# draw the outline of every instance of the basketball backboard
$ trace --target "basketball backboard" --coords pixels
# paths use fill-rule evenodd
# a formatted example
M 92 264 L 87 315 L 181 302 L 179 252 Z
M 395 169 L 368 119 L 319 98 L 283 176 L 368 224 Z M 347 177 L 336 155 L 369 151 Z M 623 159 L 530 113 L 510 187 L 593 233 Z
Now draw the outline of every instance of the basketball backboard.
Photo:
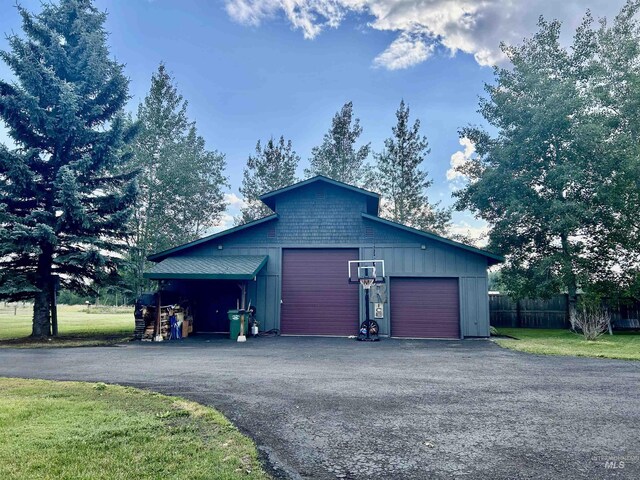
M 361 283 L 362 280 L 372 280 L 376 283 L 383 283 L 385 280 L 384 260 L 354 260 L 348 262 L 348 279 L 349 283 Z

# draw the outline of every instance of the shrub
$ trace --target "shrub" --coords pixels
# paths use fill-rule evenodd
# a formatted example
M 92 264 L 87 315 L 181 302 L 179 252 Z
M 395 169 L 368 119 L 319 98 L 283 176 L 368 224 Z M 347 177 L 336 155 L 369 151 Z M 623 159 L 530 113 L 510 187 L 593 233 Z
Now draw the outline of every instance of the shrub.
M 577 331 L 580 331 L 584 336 L 586 340 L 594 341 L 606 331 L 607 331 L 611 318 L 609 312 L 600 308 L 593 308 L 583 307 L 576 310 L 572 315 L 571 320 L 572 328 Z

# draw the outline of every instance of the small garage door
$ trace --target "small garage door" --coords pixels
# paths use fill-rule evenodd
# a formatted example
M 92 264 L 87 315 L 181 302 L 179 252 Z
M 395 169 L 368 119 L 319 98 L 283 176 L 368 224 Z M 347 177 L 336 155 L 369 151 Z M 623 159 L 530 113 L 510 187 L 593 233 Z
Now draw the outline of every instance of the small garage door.
M 358 249 L 283 249 L 282 282 L 281 333 L 293 335 L 329 335 L 344 336 L 356 334 L 358 329 L 359 307 L 358 284 L 348 284 L 348 261 L 358 259 Z
M 458 280 L 451 278 L 392 278 L 391 283 L 391 335 L 397 337 L 422 338 L 459 338 L 459 303 Z

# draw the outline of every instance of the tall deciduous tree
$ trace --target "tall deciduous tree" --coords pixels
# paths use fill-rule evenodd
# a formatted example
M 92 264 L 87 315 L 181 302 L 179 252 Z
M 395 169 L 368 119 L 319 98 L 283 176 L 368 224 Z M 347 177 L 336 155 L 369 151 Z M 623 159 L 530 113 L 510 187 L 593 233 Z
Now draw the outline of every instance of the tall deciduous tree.
M 305 169 L 305 176 L 310 177 L 316 175 L 323 175 L 342 182 L 354 185 L 362 185 L 364 174 L 364 163 L 370 152 L 370 144 L 368 143 L 357 148 L 355 145 L 362 133 L 362 128 L 358 119 L 353 117 L 353 103 L 348 101 L 334 117 L 329 132 L 325 134 L 321 145 L 313 148 L 309 168 Z
M 104 26 L 106 15 L 95 8 L 90 0 L 62 0 L 57 4 L 44 3 L 40 14 L 33 14 L 18 5 L 24 36 L 9 36 L 10 51 L 1 51 L 0 56 L 15 74 L 15 82 L 0 81 L 0 117 L 7 126 L 16 148 L 0 146 L 0 296 L 11 300 L 34 298 L 33 336 L 44 336 L 50 333 L 51 288 L 58 274 L 64 288 L 81 292 L 104 280 L 117 270 L 119 252 L 124 251 L 130 207 L 136 196 L 135 172 L 122 172 L 128 158 L 120 152 L 135 130 L 125 126 L 122 112 L 128 97 L 128 82 L 123 73 L 123 66 L 110 58 Z
M 297 181 L 296 171 L 300 158 L 293 149 L 291 140 L 286 141 L 282 135 L 277 142 L 271 137 L 264 146 L 258 140 L 254 156 L 249 156 L 244 171 L 242 185 L 240 189 L 245 204 L 241 211 L 240 217 L 236 220 L 236 224 L 243 224 L 264 217 L 273 212 L 259 200 L 259 196 L 265 193 L 291 185 Z
M 438 203 L 431 204 L 426 193 L 427 189 L 434 183 L 428 176 L 428 172 L 421 167 L 430 151 L 426 137 L 420 134 L 420 122 L 418 118 L 411 125 L 409 108 L 402 100 L 396 113 L 397 123 L 392 129 L 393 136 L 385 140 L 385 149 L 380 153 L 375 155 L 376 165 L 373 183 L 383 197 L 384 203 L 382 214 L 391 220 L 416 228 L 442 234 L 447 232 L 451 219 L 451 210 L 440 208 Z
M 512 68 L 496 69 L 496 84 L 485 87 L 490 97 L 481 101 L 480 112 L 498 131 L 497 137 L 477 128 L 465 128 L 460 133 L 475 143 L 477 156 L 460 169 L 470 180 L 469 186 L 458 192 L 458 208 L 470 208 L 490 223 L 490 247 L 508 255 L 502 278 L 509 291 L 518 296 L 545 296 L 564 291 L 569 294 L 570 310 L 574 309 L 578 287 L 585 289 L 602 282 L 619 282 L 621 266 L 631 246 L 623 237 L 632 225 L 629 217 L 639 214 L 629 174 L 638 163 L 638 129 L 626 128 L 632 124 L 637 125 L 638 112 L 637 93 L 639 83 L 638 26 L 633 19 L 638 10 L 637 2 L 627 4 L 610 28 L 605 24 L 595 31 L 589 14 L 577 31 L 570 51 L 559 44 L 560 23 L 540 20 L 538 33 L 520 46 L 502 47 L 512 64 Z M 618 83 L 623 76 L 634 83 L 622 88 Z M 618 40 L 630 37 L 636 40 L 617 47 Z M 627 87 L 635 93 L 633 100 L 624 99 Z M 633 74 L 623 70 L 629 66 Z
M 143 276 L 147 255 L 199 238 L 208 229 L 218 222 L 226 207 L 224 200 L 223 189 L 228 186 L 224 171 L 226 164 L 224 156 L 216 151 L 207 151 L 203 137 L 198 135 L 195 122 L 189 120 L 187 113 L 187 102 L 180 93 L 162 63 L 152 77 L 150 92 L 139 106 L 137 120 L 140 125 L 140 132 L 132 145 L 133 163 L 141 172 L 139 179 L 140 191 L 131 224 L 133 234 L 130 240 L 130 267 L 132 271 L 127 280 L 133 291 L 138 293 L 149 285 Z

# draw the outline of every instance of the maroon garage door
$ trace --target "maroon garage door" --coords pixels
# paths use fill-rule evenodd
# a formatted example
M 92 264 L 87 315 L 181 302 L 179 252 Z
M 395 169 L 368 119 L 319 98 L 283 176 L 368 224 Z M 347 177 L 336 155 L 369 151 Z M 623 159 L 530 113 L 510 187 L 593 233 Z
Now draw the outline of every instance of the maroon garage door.
M 358 249 L 283 249 L 282 282 L 281 333 L 295 335 L 334 335 L 343 336 L 357 334 L 359 309 L 358 285 L 348 284 L 348 261 L 358 259 Z
M 395 337 L 424 338 L 459 338 L 459 303 L 458 280 L 453 278 L 392 278 L 391 283 L 391 335 Z

